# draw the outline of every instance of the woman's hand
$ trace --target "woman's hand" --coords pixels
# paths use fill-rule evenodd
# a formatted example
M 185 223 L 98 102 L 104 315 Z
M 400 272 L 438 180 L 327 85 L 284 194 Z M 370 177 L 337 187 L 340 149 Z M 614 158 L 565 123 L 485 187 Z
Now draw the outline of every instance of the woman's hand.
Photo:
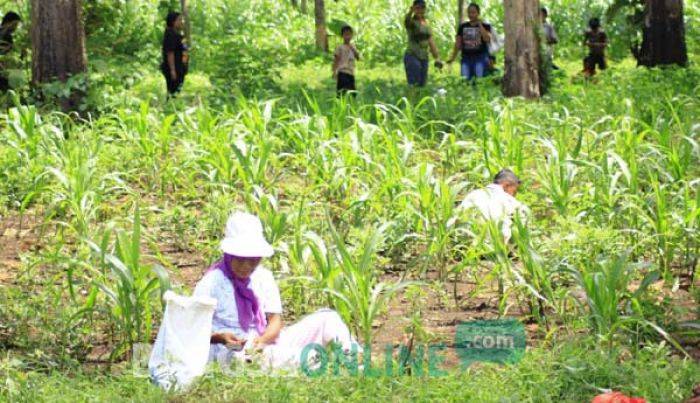
M 246 340 L 236 337 L 233 333 L 227 332 L 223 332 L 219 333 L 213 333 L 211 337 L 211 342 L 215 344 L 223 344 L 229 347 L 235 346 L 240 347 L 245 344 Z
M 258 337 L 253 340 L 253 341 L 252 345 L 254 350 L 259 351 L 261 351 L 266 345 L 270 344 L 267 340 L 262 337 Z

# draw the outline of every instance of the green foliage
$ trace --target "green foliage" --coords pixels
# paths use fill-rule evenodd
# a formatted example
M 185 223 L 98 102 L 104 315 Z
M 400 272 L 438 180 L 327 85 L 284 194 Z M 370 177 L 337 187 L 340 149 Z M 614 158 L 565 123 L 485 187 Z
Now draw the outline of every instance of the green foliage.
M 691 311 L 672 295 L 690 282 L 698 263 L 700 202 L 698 68 L 636 69 L 628 58 L 627 29 L 617 16 L 604 22 L 611 39 L 612 68 L 591 82 L 568 77 L 580 71 L 581 36 L 587 17 L 604 14 L 610 1 L 554 0 L 546 2 L 562 41 L 555 57 L 565 71 L 552 77 L 550 92 L 539 103 L 501 97 L 499 88 L 487 79 L 467 88 L 454 70 L 432 72 L 427 89 L 408 92 L 400 63 L 405 41 L 401 20 L 409 4 L 390 0 L 328 2 L 328 19 L 352 24 L 363 59 L 358 65 L 359 95 L 336 100 L 327 57 L 313 48 L 313 17 L 300 14 L 289 2 L 209 0 L 189 3 L 193 35 L 190 71 L 182 95 L 166 103 L 158 65 L 164 13 L 178 7 L 179 1 L 95 1 L 85 2 L 90 72 L 66 85 L 47 84 L 44 97 L 23 89 L 1 97 L 9 107 L 0 116 L 0 235 L 19 251 L 20 269 L 0 265 L 0 347 L 13 351 L 0 359 L 0 396 L 9 400 L 89 400 L 169 398 L 136 377 L 70 373 L 71 377 L 34 371 L 71 368 L 106 351 L 121 359 L 133 343 L 151 341 L 159 313 L 159 295 L 169 283 L 187 293 L 214 255 L 229 211 L 247 210 L 259 215 L 277 254 L 265 262 L 279 279 L 289 321 L 322 305 L 336 308 L 363 342 L 378 338 L 373 329 L 400 296 L 419 299 L 405 319 L 418 340 L 430 339 L 424 284 L 411 281 L 437 278 L 433 286 L 444 300 L 450 278 L 456 313 L 470 318 L 472 302 L 492 299 L 492 279 L 500 284 L 499 313 L 521 312 L 541 325 L 523 363 L 509 367 L 482 366 L 441 380 L 417 381 L 413 378 L 288 380 L 209 376 L 182 400 L 435 399 L 447 400 L 580 401 L 602 388 L 615 388 L 656 401 L 682 400 L 697 375 L 697 364 L 677 359 L 681 338 L 696 338 L 696 324 L 683 316 Z M 458 210 L 465 193 L 487 184 L 502 167 L 510 167 L 525 180 L 517 196 L 533 210 L 527 223 L 516 218 L 510 243 L 504 242 L 501 229 Z M 430 4 L 429 15 L 442 54 L 453 45 L 456 3 L 440 0 Z M 81 118 L 56 112 L 49 98 L 60 98 L 74 85 L 88 92 Z M 501 1 L 484 1 L 484 19 L 502 26 Z M 645 289 L 653 278 L 646 265 L 658 267 L 660 290 Z M 700 13 L 696 2 L 686 2 L 689 21 Z M 588 328 L 596 337 L 563 340 Z M 690 48 L 698 47 L 697 30 L 688 29 Z M 582 306 L 571 306 L 578 295 Z
M 105 231 L 100 243 L 88 242 L 98 257 L 99 269 L 94 272 L 94 284 L 86 309 L 93 309 L 95 301 L 95 295 L 100 289 L 105 295 L 110 311 L 112 323 L 115 327 L 119 340 L 111 356 L 118 357 L 131 350 L 135 343 L 146 343 L 150 341 L 153 327 L 153 308 L 170 286 L 169 275 L 163 267 L 157 264 L 149 265 L 144 264 L 141 249 L 142 240 L 140 210 L 138 206 L 134 210 L 133 228 L 131 234 L 118 230 L 114 231 L 114 243 L 110 247 L 110 241 L 113 231 L 109 228 Z
M 650 401 L 682 401 L 690 396 L 693 383 L 700 374 L 698 364 L 690 360 L 680 360 L 670 355 L 667 347 L 659 344 L 647 347 L 631 358 L 623 351 L 616 351 L 611 355 L 595 351 L 595 340 L 584 339 L 580 341 L 566 341 L 559 346 L 532 349 L 523 361 L 515 365 L 503 366 L 488 364 L 462 372 L 451 372 L 445 376 L 419 379 L 409 376 L 377 377 L 348 376 L 311 378 L 255 376 L 228 377 L 218 373 L 209 373 L 190 390 L 183 394 L 167 394 L 132 373 L 117 375 L 84 371 L 69 375 L 58 372 L 47 374 L 28 371 L 24 362 L 11 355 L 0 359 L 0 398 L 24 401 L 81 401 L 94 400 L 131 401 L 135 395 L 142 401 L 229 401 L 237 399 L 256 401 L 298 401 L 321 400 L 330 402 L 380 400 L 414 400 L 425 401 L 440 400 L 478 402 L 521 401 L 534 402 L 549 401 L 577 402 L 591 399 L 603 389 L 612 389 L 633 396 L 644 396 Z

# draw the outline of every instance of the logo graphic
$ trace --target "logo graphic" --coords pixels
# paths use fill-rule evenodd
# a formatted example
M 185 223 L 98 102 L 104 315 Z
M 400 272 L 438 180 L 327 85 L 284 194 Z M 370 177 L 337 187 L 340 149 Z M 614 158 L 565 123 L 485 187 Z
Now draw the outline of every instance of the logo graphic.
M 455 349 L 464 369 L 476 361 L 484 361 L 500 363 L 516 363 L 524 356 L 526 344 L 525 330 L 522 324 L 514 319 L 504 319 L 500 320 L 480 320 L 468 322 L 463 322 L 457 325 L 455 344 Z

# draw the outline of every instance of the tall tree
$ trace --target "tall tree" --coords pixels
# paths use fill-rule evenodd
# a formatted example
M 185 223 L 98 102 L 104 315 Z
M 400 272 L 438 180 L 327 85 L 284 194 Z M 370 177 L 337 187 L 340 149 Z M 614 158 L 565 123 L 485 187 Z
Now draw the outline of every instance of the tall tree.
M 646 0 L 642 31 L 642 42 L 641 47 L 637 46 L 633 47 L 632 51 L 639 65 L 651 66 L 677 64 L 683 66 L 687 65 L 688 60 L 683 15 L 683 0 Z
M 464 10 L 465 0 L 458 0 L 458 5 L 457 22 L 456 27 L 460 27 L 458 26 L 464 22 Z
M 539 14 L 540 7 L 539 0 L 504 0 L 505 59 L 505 72 L 502 89 L 505 96 L 522 96 L 528 98 L 536 98 L 541 96 L 540 69 L 541 60 L 540 55 L 539 33 L 541 24 Z
M 328 51 L 328 37 L 327 33 L 326 24 L 325 5 L 324 0 L 315 0 L 315 23 L 316 31 L 315 35 L 316 45 L 317 48 L 326 52 Z
M 59 80 L 65 82 L 73 75 L 86 72 L 87 66 L 87 59 L 85 45 L 85 36 L 81 13 L 82 13 L 82 5 L 80 0 L 31 0 L 31 38 L 33 55 L 32 64 L 32 82 L 38 84 Z M 61 98 L 61 105 L 64 110 L 76 110 L 82 96 L 82 92 L 77 90 L 72 92 L 70 96 Z
M 185 24 L 185 35 L 187 47 L 192 45 L 191 40 L 191 26 L 189 16 L 188 4 L 187 0 L 180 0 L 181 6 L 181 11 Z

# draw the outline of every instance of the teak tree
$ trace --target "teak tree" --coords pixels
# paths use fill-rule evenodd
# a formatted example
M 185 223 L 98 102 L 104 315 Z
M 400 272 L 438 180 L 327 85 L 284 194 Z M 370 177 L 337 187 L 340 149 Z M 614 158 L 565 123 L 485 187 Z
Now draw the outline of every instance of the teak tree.
M 316 46 L 319 50 L 328 51 L 328 38 L 326 24 L 325 5 L 324 0 L 315 0 L 315 38 Z
M 80 0 L 31 0 L 31 38 L 33 55 L 32 64 L 32 81 L 36 85 L 57 80 L 65 82 L 73 75 L 87 72 L 87 59 L 85 45 L 85 36 L 82 18 L 82 5 Z M 69 97 L 61 97 L 61 107 L 67 111 L 76 109 L 83 94 L 78 90 L 73 90 Z
M 522 96 L 526 98 L 537 98 L 541 96 L 542 90 L 540 80 L 540 66 L 541 62 L 539 36 L 540 29 L 539 0 L 504 0 L 505 61 L 505 72 L 502 87 L 503 92 L 505 96 Z
M 642 41 L 641 46 L 633 46 L 632 51 L 639 65 L 652 67 L 652 66 L 676 64 L 686 66 L 688 61 L 683 14 L 683 0 L 646 0 L 644 17 L 642 24 Z

